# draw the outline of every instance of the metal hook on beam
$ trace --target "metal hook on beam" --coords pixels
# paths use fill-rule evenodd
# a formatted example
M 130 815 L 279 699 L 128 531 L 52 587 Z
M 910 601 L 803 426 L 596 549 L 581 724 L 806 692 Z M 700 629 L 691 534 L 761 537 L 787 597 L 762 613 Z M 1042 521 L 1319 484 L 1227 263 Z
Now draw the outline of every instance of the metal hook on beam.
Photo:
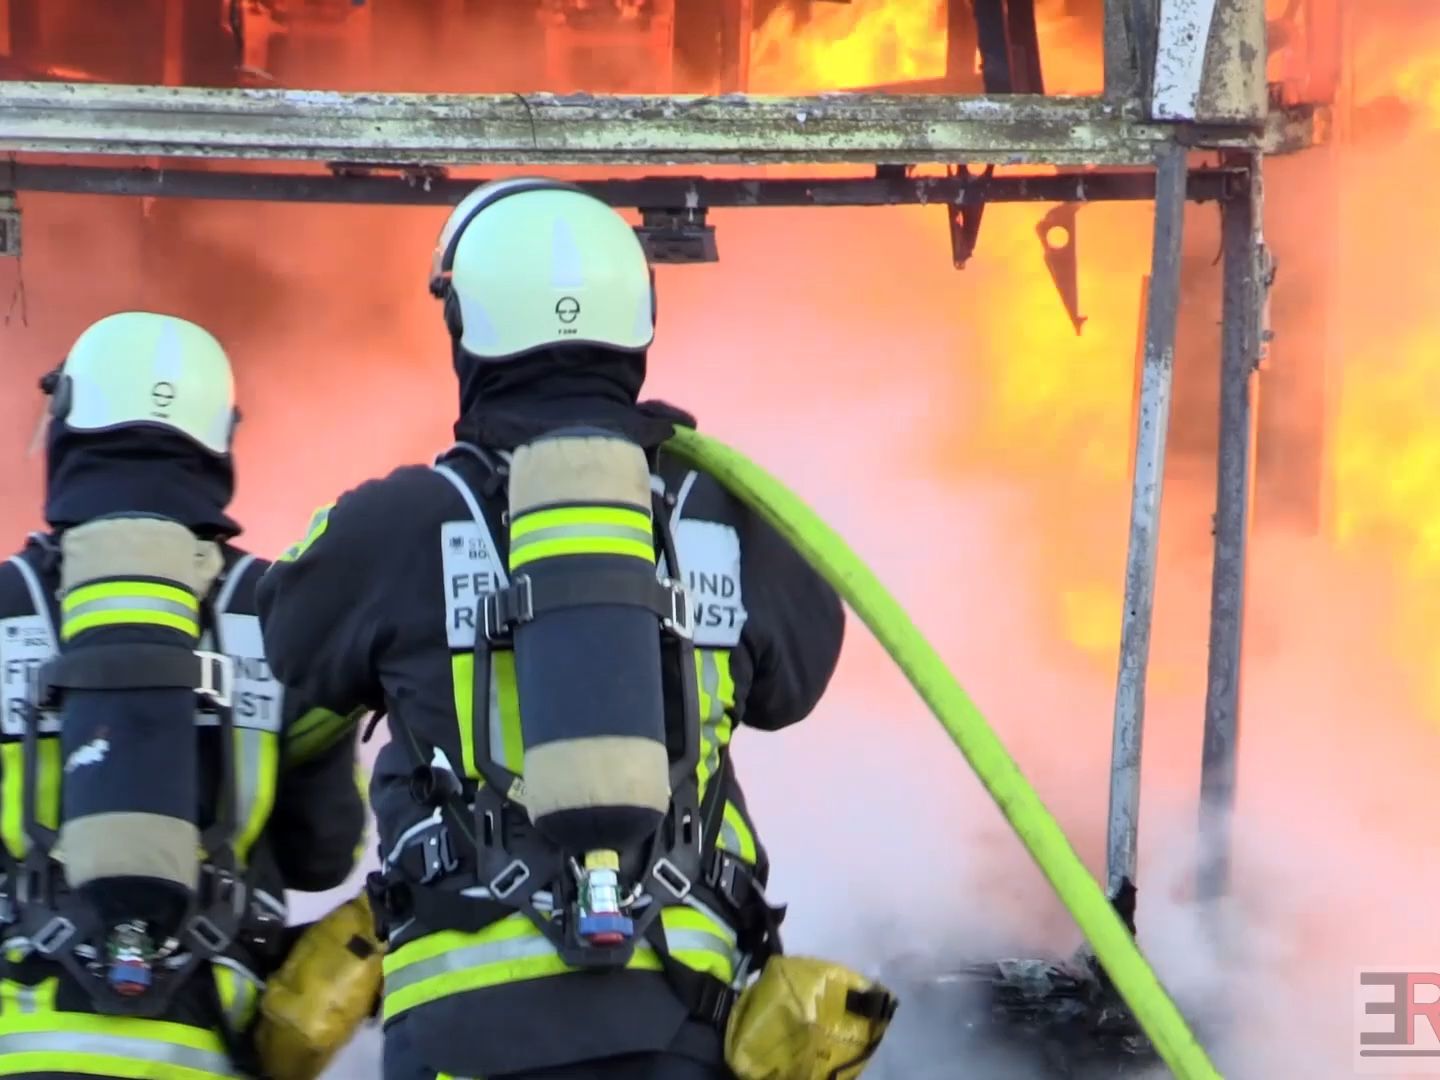
M 974 254 L 985 206 L 985 183 L 993 176 L 994 166 L 989 164 L 979 176 L 971 173 L 967 165 L 947 169 L 949 176 L 963 176 L 965 181 L 961 197 L 954 203 L 946 206 L 949 226 L 953 264 L 956 269 L 963 269 Z

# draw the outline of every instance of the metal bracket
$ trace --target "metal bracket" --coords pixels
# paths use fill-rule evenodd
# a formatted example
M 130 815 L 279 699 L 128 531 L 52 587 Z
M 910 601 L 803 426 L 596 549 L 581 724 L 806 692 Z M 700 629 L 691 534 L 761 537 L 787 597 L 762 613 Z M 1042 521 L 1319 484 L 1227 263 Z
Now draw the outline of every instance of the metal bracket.
M 19 257 L 22 253 L 21 226 L 21 212 L 17 206 L 14 193 L 0 193 L 0 257 Z
M 957 203 L 946 207 L 949 224 L 953 264 L 956 269 L 963 269 L 974 254 L 985 207 L 984 199 L 986 182 L 993 176 L 994 165 L 987 165 L 983 173 L 977 175 L 970 172 L 968 166 L 962 165 L 948 170 L 948 176 L 964 176 L 966 195 Z M 976 194 L 973 198 L 968 196 L 972 182 Z
M 707 207 L 693 206 L 683 209 L 657 209 L 641 208 L 642 223 L 635 231 L 652 262 L 672 264 L 714 263 L 719 261 L 714 226 L 707 223 Z
M 1044 250 L 1045 262 L 1077 335 L 1081 334 L 1083 326 L 1088 317 L 1079 313 L 1076 217 L 1080 206 L 1074 203 L 1063 203 L 1052 208 L 1036 226 L 1036 232 Z
M 450 177 L 450 170 L 444 166 L 426 164 L 408 165 L 385 165 L 339 161 L 327 162 L 327 168 L 332 175 L 338 178 L 363 178 L 370 179 L 391 176 L 395 177 L 411 188 L 416 188 L 429 192 L 433 183 L 447 181 Z

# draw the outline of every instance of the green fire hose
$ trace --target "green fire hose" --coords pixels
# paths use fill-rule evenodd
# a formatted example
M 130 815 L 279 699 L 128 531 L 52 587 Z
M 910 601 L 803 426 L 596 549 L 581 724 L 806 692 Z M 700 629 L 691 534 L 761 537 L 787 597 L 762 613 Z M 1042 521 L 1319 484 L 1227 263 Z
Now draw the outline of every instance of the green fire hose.
M 678 427 L 665 451 L 705 471 L 774 526 L 839 593 L 891 656 L 955 742 L 1090 943 L 1098 959 L 1163 1060 L 1180 1080 L 1221 1077 L 1098 884 L 981 713 L 898 603 L 841 538 L 798 498 L 767 472 L 731 448 L 687 428 Z

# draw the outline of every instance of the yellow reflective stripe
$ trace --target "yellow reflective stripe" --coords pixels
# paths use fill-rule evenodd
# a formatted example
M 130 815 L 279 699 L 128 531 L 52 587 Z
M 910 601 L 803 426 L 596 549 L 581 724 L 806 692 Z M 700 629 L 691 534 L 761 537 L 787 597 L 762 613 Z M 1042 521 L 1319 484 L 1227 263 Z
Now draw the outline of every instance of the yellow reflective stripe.
M 58 977 L 50 977 L 43 980 L 34 986 L 30 986 L 10 980 L 0 980 L 0 1016 L 30 1013 L 53 1010 L 59 982 Z
M 735 805 L 727 800 L 723 812 L 721 833 L 717 840 L 717 846 L 741 859 L 752 866 L 758 863 L 758 852 L 753 832 L 743 816 Z
M 197 639 L 200 635 L 200 627 L 197 619 L 173 611 L 151 610 L 138 607 L 126 607 L 107 610 L 89 611 L 64 620 L 61 627 L 61 639 L 66 641 L 88 630 L 106 626 L 129 625 L 145 625 L 167 627 Z
M 191 592 L 179 586 L 156 582 L 118 580 L 89 584 L 70 591 L 61 600 L 61 638 L 67 640 L 87 630 L 103 626 L 126 625 L 149 625 L 164 626 L 199 638 L 199 601 Z
M 500 766 L 518 774 L 523 771 L 524 749 L 513 653 L 507 650 L 492 654 L 488 718 L 492 756 Z M 461 752 L 461 767 L 468 778 L 479 780 L 480 774 L 476 763 L 473 719 L 474 653 L 457 653 L 452 655 L 452 688 Z
M 359 709 L 347 715 L 342 715 L 330 710 L 316 707 L 311 709 L 298 718 L 285 730 L 283 759 L 286 766 L 302 764 L 319 756 L 345 738 L 353 731 L 365 710 Z
M 62 613 L 68 615 L 77 607 L 99 601 L 128 601 L 134 598 L 140 598 L 165 601 L 193 613 L 199 613 L 198 599 L 190 592 L 182 587 L 157 582 L 135 581 L 105 581 L 79 587 L 65 594 L 60 604 Z
M 171 1022 L 48 1011 L 35 1013 L 0 1015 L 0 1075 L 54 1072 L 151 1080 L 155 1078 L 182 1080 L 226 1080 L 237 1075 L 218 1033 Z
M 514 652 L 502 651 L 492 654 L 492 665 L 490 713 L 492 752 L 500 764 L 516 774 L 524 773 L 524 743 L 521 722 Z
M 450 931 L 427 935 L 384 957 L 384 1020 L 440 998 L 479 989 L 569 973 L 578 970 L 567 965 L 525 915 L 516 913 L 474 935 Z M 738 960 L 734 932 L 714 916 L 690 906 L 674 906 L 660 913 L 671 955 L 682 964 L 727 982 L 733 980 Z M 662 971 L 660 959 L 648 945 L 640 944 L 626 967 L 631 970 Z
M 652 541 L 611 537 L 580 536 L 568 538 L 562 537 L 537 541 L 520 546 L 512 545 L 509 562 L 512 571 L 532 562 L 553 557 L 585 555 L 608 555 L 632 557 L 644 560 L 653 565 L 657 561 Z
M 240 829 L 235 840 L 235 852 L 243 862 L 264 828 L 274 805 L 279 767 L 280 752 L 279 737 L 270 731 L 237 728 L 233 731 L 237 781 L 236 804 L 236 822 Z
M 220 1054 L 225 1054 L 225 1045 L 219 1034 L 205 1029 L 170 1021 L 128 1018 L 76 1012 L 52 1012 L 21 1017 L 8 1017 L 0 1021 L 0 1036 L 31 1033 L 46 1034 L 64 1033 L 105 1037 L 143 1039 L 147 1041 Z
M 232 1032 L 241 1033 L 246 1032 L 255 1016 L 259 998 L 258 988 L 253 980 L 228 966 L 216 963 L 212 965 L 212 971 L 225 1021 Z
M 587 527 L 621 527 L 641 532 L 648 540 L 652 535 L 652 522 L 649 514 L 642 511 L 618 507 L 583 507 L 564 507 L 533 511 L 519 516 L 511 523 L 509 531 L 512 544 L 518 539 L 525 538 L 538 531 L 556 528 Z
M 230 1080 L 242 1074 L 221 1072 L 181 1065 L 168 1061 L 134 1059 L 86 1052 L 0 1050 L 0 1076 L 26 1076 L 34 1074 L 58 1074 L 91 1076 L 107 1080 Z M 4 1037 L 0 1035 L 0 1044 L 4 1043 Z
M 703 798 L 710 779 L 718 767 L 720 751 L 729 743 L 733 725 L 728 712 L 734 707 L 734 684 L 731 676 L 730 651 L 697 649 L 694 654 L 696 670 L 700 719 L 700 754 L 696 769 L 699 792 Z
M 292 562 L 297 560 L 323 535 L 328 527 L 329 514 L 336 504 L 332 501 L 314 511 L 308 524 L 306 534 L 303 539 L 290 546 L 277 558 L 276 562 Z
M 509 565 L 512 570 L 537 560 L 560 556 L 585 555 L 617 555 L 641 558 L 653 565 L 655 560 L 652 520 L 647 512 L 628 508 L 583 506 L 555 508 L 531 512 L 516 518 L 510 525 Z
M 473 718 L 474 653 L 458 653 L 452 655 L 452 687 L 461 751 L 461 765 L 465 776 L 471 779 L 479 779 L 480 775 L 476 765 Z
M 0 839 L 12 856 L 23 856 L 28 850 L 28 839 L 24 830 L 24 801 L 26 797 L 23 767 L 23 744 L 17 741 L 0 744 Z M 38 798 L 36 813 L 39 824 L 50 829 L 58 828 L 61 772 L 59 737 L 49 736 L 37 740 L 37 774 Z

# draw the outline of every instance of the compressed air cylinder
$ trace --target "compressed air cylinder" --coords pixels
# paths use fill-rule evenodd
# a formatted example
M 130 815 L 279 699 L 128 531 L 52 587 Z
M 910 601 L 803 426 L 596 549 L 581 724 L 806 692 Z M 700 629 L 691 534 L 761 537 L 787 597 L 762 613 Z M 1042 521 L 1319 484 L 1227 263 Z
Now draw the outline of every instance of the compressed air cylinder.
M 60 711 L 63 776 L 59 847 L 68 884 L 96 906 L 112 953 L 112 984 L 123 993 L 141 993 L 148 983 L 145 952 L 178 930 L 197 884 L 199 857 L 196 696 L 194 687 L 70 689 L 65 689 Z M 91 671 L 104 673 L 113 663 L 135 664 L 133 645 L 172 646 L 177 653 L 194 651 L 201 632 L 198 600 L 219 568 L 220 556 L 213 544 L 201 544 L 187 528 L 164 519 L 109 517 L 68 530 L 62 537 L 60 653 L 74 661 L 92 661 Z
M 525 801 L 533 824 L 547 838 L 600 874 L 598 890 L 608 896 L 606 881 L 617 867 L 612 853 L 647 840 L 659 825 L 670 801 L 659 618 L 639 604 L 611 601 L 541 610 L 514 630 L 515 665 L 524 745 Z M 509 478 L 509 565 L 513 584 L 528 576 L 538 598 L 587 575 L 654 584 L 656 573 L 649 470 L 642 448 L 608 431 L 558 431 L 516 450 Z

